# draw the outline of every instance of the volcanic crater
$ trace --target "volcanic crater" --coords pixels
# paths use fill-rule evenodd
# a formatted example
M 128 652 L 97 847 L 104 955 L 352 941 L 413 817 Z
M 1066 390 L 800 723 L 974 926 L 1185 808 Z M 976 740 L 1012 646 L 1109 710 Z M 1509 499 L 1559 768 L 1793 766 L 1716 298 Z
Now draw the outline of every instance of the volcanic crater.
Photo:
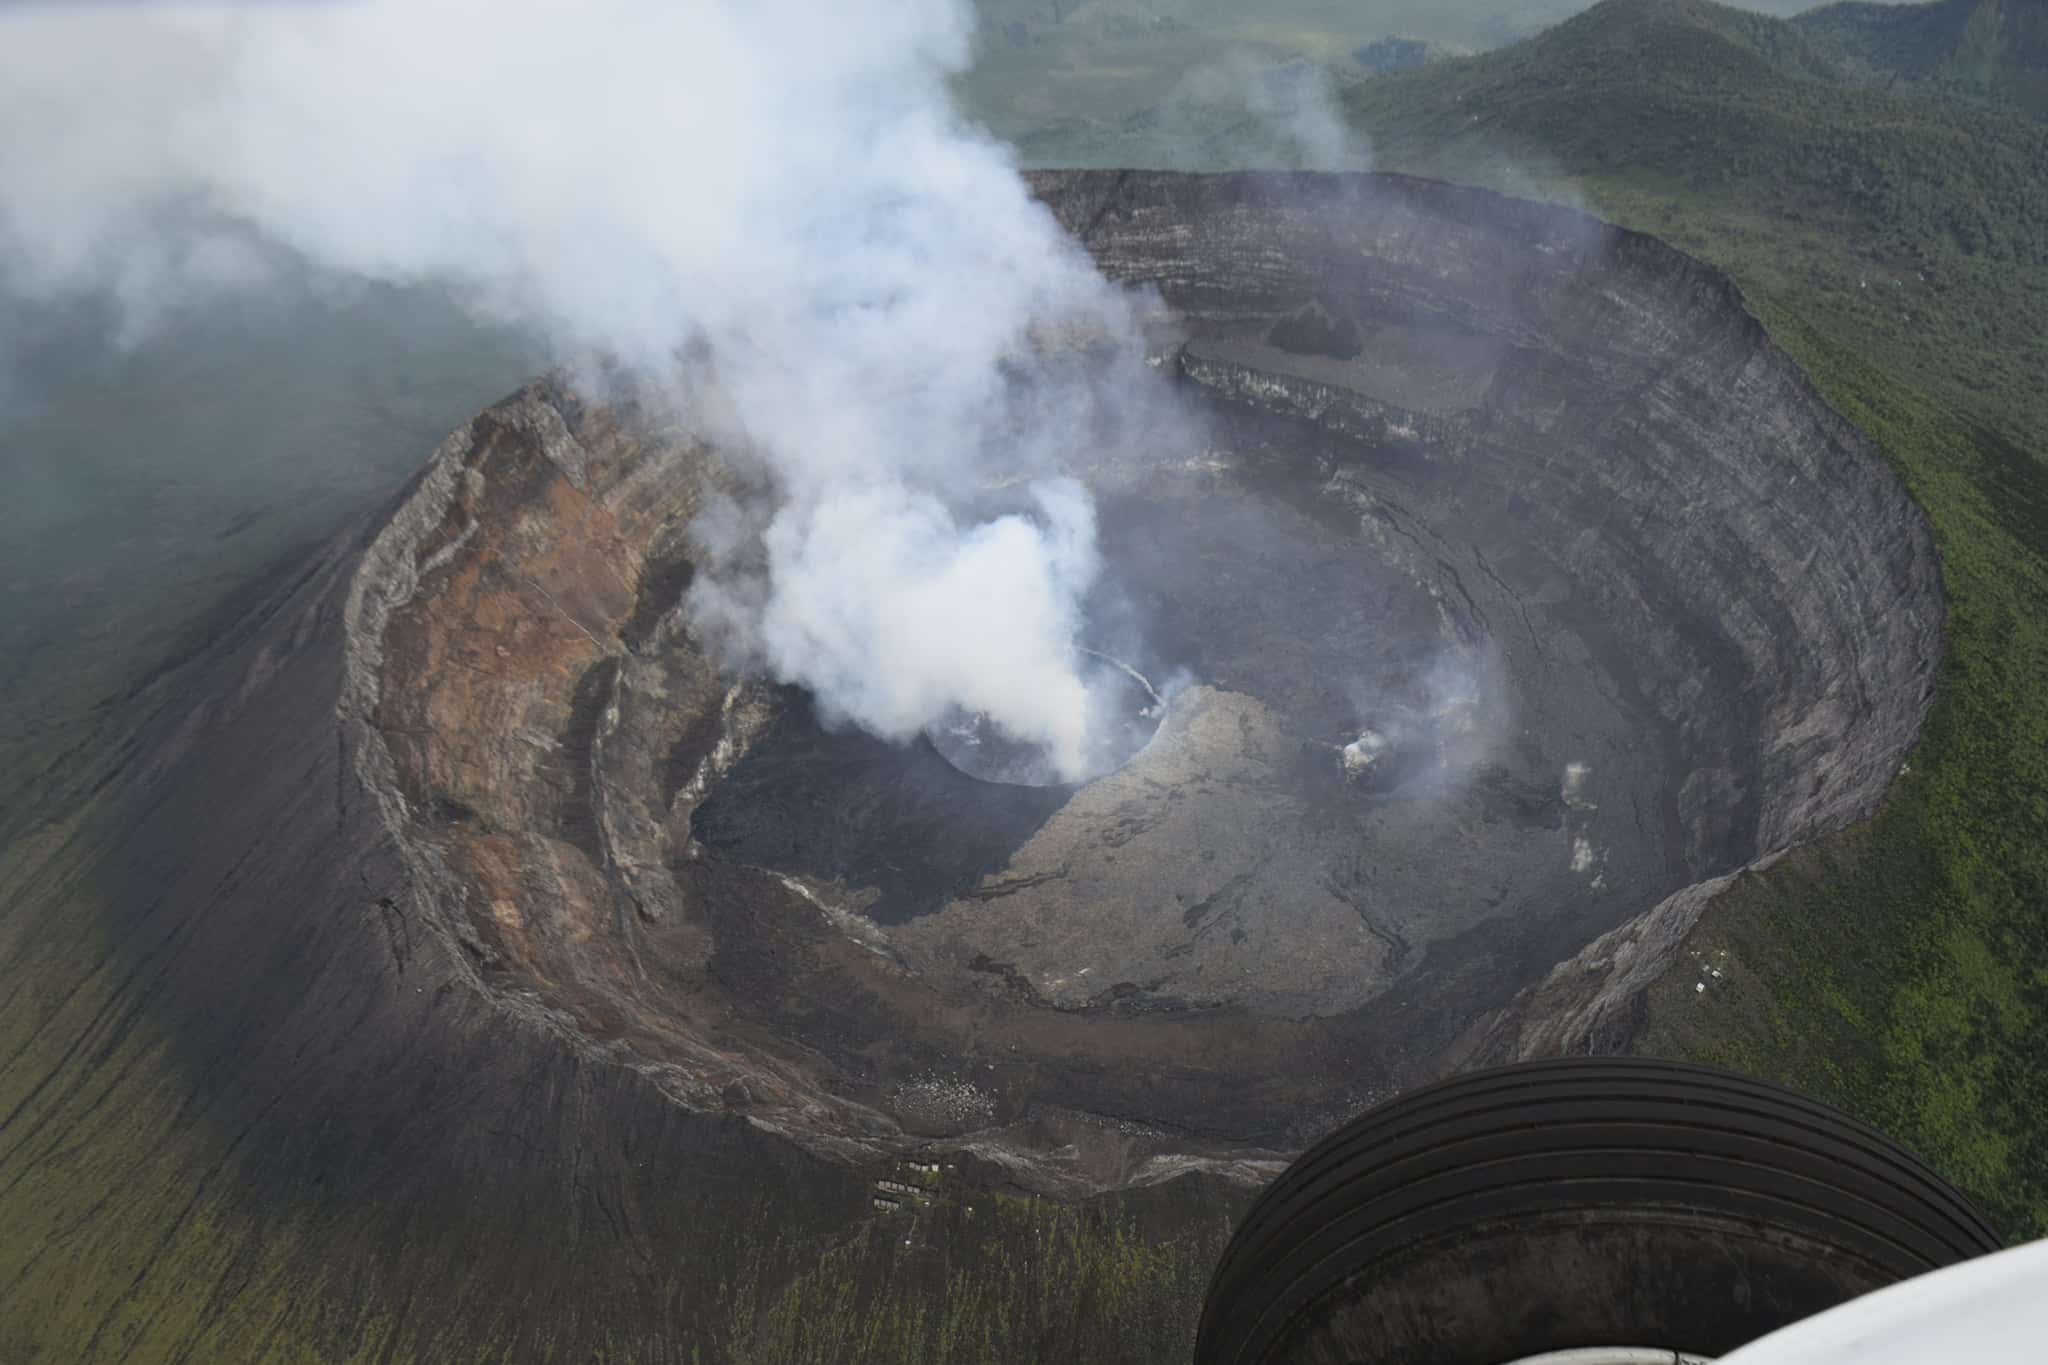
M 367 550 L 350 587 L 343 737 L 409 869 L 412 906 L 476 989 L 573 1043 L 639 1070 L 685 1107 L 728 1111 L 847 1159 L 948 1144 L 996 1159 L 1036 1188 L 1103 1189 L 1206 1165 L 1251 1172 L 1388 1091 L 1487 1056 L 1615 1044 L 1633 999 L 1722 878 L 1872 811 L 1921 726 L 1941 649 L 1942 604 L 1928 527 L 1878 453 L 1819 399 L 1719 274 L 1653 240 L 1568 211 L 1407 178 L 1057 171 L 1030 176 L 1033 191 L 1110 277 L 1156 299 L 1149 378 L 1199 415 L 1191 437 L 1074 468 L 1097 498 L 1106 584 L 1098 660 L 1128 671 L 1129 732 L 1110 771 L 1076 785 L 966 758 L 986 737 L 929 735 L 904 745 L 823 724 L 803 691 L 724 672 L 689 627 L 696 513 L 734 478 L 715 450 L 626 388 L 596 399 L 550 377 L 492 408 L 444 443 Z

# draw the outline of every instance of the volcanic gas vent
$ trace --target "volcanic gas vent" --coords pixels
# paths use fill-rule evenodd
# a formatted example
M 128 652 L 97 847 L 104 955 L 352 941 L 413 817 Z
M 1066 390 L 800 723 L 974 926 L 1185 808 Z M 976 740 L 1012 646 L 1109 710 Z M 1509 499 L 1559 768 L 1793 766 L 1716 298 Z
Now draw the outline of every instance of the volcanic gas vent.
M 430 913 L 473 962 L 482 989 L 637 1065 L 683 1105 L 729 1109 L 842 1157 L 969 1142 L 1035 1185 L 1096 1189 L 1302 1139 L 1379 1094 L 1445 1066 L 1474 1022 L 1602 933 L 1761 857 L 1869 812 L 1918 731 L 1939 653 L 1941 610 L 1929 534 L 1893 474 L 1773 347 L 1723 278 L 1656 242 L 1563 211 L 1402 178 L 1131 174 L 1042 173 L 1032 188 L 1108 274 L 1159 301 L 1143 400 L 1178 415 L 1132 441 L 1075 440 L 1061 476 L 1088 492 L 1094 586 L 1071 672 L 1104 707 L 1085 760 L 1062 769 L 967 710 L 883 735 L 843 723 L 803 689 L 725 666 L 686 599 L 711 557 L 703 514 L 743 482 L 713 449 L 629 402 L 538 383 L 449 440 L 369 553 L 354 588 L 351 678 L 370 695 L 358 770 L 374 783 Z
M 1089 781 L 1123 766 L 1148 743 L 1166 713 L 1166 701 L 1145 674 L 1109 654 L 1082 646 L 1077 649 L 1077 667 L 1086 679 L 1092 704 L 1088 720 L 1085 765 L 1078 774 L 1062 774 L 1043 746 L 1016 740 L 985 712 L 953 708 L 923 731 L 935 749 L 958 771 L 987 782 L 1043 787 Z

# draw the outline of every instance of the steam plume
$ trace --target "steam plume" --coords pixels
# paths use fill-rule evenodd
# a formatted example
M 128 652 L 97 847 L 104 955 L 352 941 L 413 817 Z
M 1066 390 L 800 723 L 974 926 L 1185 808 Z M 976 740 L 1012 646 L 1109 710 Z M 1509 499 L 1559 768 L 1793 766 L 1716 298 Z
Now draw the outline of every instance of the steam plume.
M 1266 165 L 1318 171 L 1360 171 L 1372 168 L 1372 148 L 1346 121 L 1326 69 L 1300 60 L 1276 65 L 1259 61 L 1243 50 L 1232 50 L 1216 62 L 1190 70 L 1177 83 L 1160 110 L 1141 161 L 1184 169 L 1211 169 Z
M 1072 652 L 1081 601 L 1096 573 L 1092 512 L 1080 487 L 1057 476 L 1064 447 L 1100 418 L 1105 390 L 1036 363 L 1046 333 L 1085 334 L 1128 356 L 1132 311 L 1025 191 L 1005 150 L 956 116 L 944 83 L 969 57 L 970 17 L 955 0 L 360 0 L 356 3 L 218 7 L 12 7 L 0 12 L 0 273 L 29 294 L 110 290 L 140 328 L 197 291 L 261 286 L 261 261 L 239 247 L 249 226 L 327 267 L 388 281 L 452 280 L 481 308 L 540 326 L 566 348 L 600 350 L 663 377 L 686 348 L 717 381 L 726 442 L 760 461 L 779 500 L 762 534 L 766 575 L 703 578 L 694 609 L 735 653 L 813 689 L 827 712 L 901 738 L 955 705 L 980 710 L 1078 776 L 1087 698 Z M 1001 481 L 1027 489 L 1024 510 L 986 521 L 961 512 L 969 492 Z

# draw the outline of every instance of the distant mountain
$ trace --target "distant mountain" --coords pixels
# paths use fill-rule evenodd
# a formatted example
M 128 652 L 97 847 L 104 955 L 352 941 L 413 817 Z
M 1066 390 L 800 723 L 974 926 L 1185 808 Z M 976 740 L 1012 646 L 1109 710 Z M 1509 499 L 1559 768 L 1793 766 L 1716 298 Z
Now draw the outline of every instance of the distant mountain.
M 1879 83 L 1908 82 L 1946 96 L 2012 108 L 2038 118 L 2048 118 L 2048 4 L 2041 0 L 1942 0 L 1920 5 L 1841 3 L 1803 13 L 1792 24 L 1845 75 Z
M 1002 41 L 1022 45 L 1191 33 L 1249 46 L 1323 46 L 1335 56 L 1351 45 L 1388 36 L 1407 36 L 1470 50 L 1498 46 L 1584 9 L 1586 0 L 1322 0 L 1059 0 L 973 0 L 983 28 Z
M 1698 0 L 1609 0 L 1510 49 L 1356 82 L 1343 96 L 1353 123 L 1371 135 L 1382 162 L 1427 162 L 1447 171 L 1468 171 L 1484 160 L 1520 160 L 1534 172 L 1626 180 L 1742 200 L 1775 218 L 1855 229 L 1898 258 L 1982 257 L 2035 267 L 2048 266 L 2048 130 L 2025 120 L 1927 98 L 1913 89 L 1889 91 L 1844 78 L 1837 59 L 1803 25 Z
M 1404 36 L 1474 50 L 1501 45 L 1558 22 L 1588 7 L 1590 0 L 1028 0 L 1026 0 L 972 0 L 983 26 L 1014 43 L 1042 41 L 1060 34 L 1137 34 L 1166 31 L 1201 32 L 1256 42 L 1260 36 L 1317 33 L 1370 41 L 1389 36 Z M 1741 0 L 1742 8 L 1783 16 L 1812 8 L 1814 0 Z
M 1370 141 L 1377 166 L 1482 183 L 1514 191 L 1579 197 L 1731 267 L 1747 282 L 1847 336 L 1947 394 L 2022 431 L 2048 430 L 2048 404 L 2037 383 L 2048 362 L 2048 127 L 2037 119 L 1935 97 L 1921 84 L 1901 79 L 1893 89 L 1844 75 L 1840 56 L 1806 25 L 1694 0 L 1609 0 L 1511 48 L 1355 81 L 1342 94 L 1347 124 Z
M 976 62 L 956 85 L 966 111 L 1017 145 L 1033 164 L 1179 165 L 1180 124 L 1213 124 L 1228 118 L 1229 84 L 1262 67 L 1312 67 L 1332 82 L 1402 71 L 1440 58 L 1493 50 L 1529 37 L 1586 9 L 1587 0 L 1132 0 L 972 0 L 978 27 Z M 1287 149 L 1236 136 L 1230 142 L 1242 157 L 1275 164 L 1301 164 Z M 1812 0 L 1737 0 L 1745 11 L 1784 15 L 1810 8 Z M 1810 58 L 1825 67 L 1831 59 L 1817 48 Z M 1175 125 L 1172 136 L 1160 137 L 1161 124 Z

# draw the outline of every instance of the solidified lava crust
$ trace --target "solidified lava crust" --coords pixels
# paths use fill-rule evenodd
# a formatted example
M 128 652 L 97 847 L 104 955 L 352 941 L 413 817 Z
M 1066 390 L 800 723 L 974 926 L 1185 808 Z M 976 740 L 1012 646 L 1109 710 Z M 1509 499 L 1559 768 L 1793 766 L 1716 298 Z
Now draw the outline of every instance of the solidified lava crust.
M 1106 578 L 1137 611 L 1127 659 L 1146 678 L 1181 680 L 1160 723 L 1120 768 L 1075 786 L 976 781 L 923 740 L 903 746 L 821 726 L 800 691 L 723 675 L 688 631 L 692 515 L 733 476 L 658 407 L 537 382 L 450 437 L 363 557 L 350 595 L 344 714 L 361 719 L 353 765 L 406 859 L 414 907 L 500 1007 L 642 1072 L 687 1108 L 730 1111 L 847 1159 L 939 1144 L 1002 1162 L 1022 1184 L 1072 1191 L 1152 1181 L 1198 1165 L 1250 1175 L 1378 1096 L 1476 1059 L 1607 1042 L 1721 879 L 1874 809 L 1929 706 L 1943 619 L 1930 533 L 1891 471 L 1771 344 L 1724 277 L 1660 244 L 1569 212 L 1404 178 L 1065 172 L 1033 175 L 1033 190 L 1112 278 L 1156 293 L 1157 375 L 1201 415 L 1199 443 L 1075 469 L 1097 495 Z

